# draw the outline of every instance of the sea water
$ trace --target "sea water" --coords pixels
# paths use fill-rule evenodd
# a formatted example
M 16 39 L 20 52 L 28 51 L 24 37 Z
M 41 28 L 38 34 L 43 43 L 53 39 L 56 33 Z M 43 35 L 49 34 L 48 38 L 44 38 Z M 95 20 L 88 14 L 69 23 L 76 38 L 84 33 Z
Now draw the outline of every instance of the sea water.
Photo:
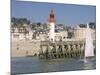
M 87 61 L 85 64 L 84 59 L 80 59 L 68 58 L 54 59 L 40 59 L 37 57 L 14 57 L 12 58 L 11 59 L 11 74 L 21 74 L 36 73 L 51 72 L 65 71 L 69 71 L 82 70 L 87 70 L 96 69 L 96 58 L 94 57 L 86 59 Z

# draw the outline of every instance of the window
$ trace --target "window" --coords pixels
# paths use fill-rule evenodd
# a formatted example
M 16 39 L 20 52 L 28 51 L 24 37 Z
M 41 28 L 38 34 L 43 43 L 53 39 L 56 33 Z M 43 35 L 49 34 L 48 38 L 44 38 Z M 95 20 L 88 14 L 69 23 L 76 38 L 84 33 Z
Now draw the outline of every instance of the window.
M 13 37 L 15 38 L 19 38 L 19 35 L 18 34 L 14 34 Z

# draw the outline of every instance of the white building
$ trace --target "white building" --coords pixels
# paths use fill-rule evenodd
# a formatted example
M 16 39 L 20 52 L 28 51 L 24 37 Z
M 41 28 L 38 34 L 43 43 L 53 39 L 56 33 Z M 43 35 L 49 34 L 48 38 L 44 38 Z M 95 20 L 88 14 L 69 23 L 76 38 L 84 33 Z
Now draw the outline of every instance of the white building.
M 19 40 L 31 40 L 33 36 L 33 34 L 32 30 L 27 30 L 26 27 L 22 27 L 18 28 L 19 27 L 15 27 L 11 29 L 11 32 L 12 40 L 16 41 Z
M 86 36 L 87 28 L 80 28 L 79 26 L 75 28 L 74 31 L 74 38 L 80 40 L 85 40 Z M 95 30 L 96 29 L 91 29 L 92 35 L 92 39 L 95 40 L 96 35 Z
M 63 31 L 55 32 L 55 41 L 67 41 L 68 33 L 66 30 L 61 30 Z

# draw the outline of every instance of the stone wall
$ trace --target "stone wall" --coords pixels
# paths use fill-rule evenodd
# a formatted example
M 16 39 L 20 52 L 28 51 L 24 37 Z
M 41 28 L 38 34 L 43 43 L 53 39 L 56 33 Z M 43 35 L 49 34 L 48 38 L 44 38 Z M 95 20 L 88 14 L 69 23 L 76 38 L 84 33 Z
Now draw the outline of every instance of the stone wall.
M 12 41 L 11 44 L 11 56 L 14 57 L 28 56 L 31 56 L 35 54 L 39 54 L 38 53 L 40 49 L 40 41 L 34 41 L 30 40 L 32 41 L 29 40 L 25 41 L 27 40 L 24 40 L 20 41 Z

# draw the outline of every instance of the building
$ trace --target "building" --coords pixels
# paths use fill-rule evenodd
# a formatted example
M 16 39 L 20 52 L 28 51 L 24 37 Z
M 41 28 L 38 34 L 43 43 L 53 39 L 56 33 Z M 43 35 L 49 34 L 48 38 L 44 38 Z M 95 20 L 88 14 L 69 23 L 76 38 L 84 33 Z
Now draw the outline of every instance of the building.
M 55 41 L 67 41 L 68 33 L 66 30 L 60 30 L 56 32 L 55 33 Z
M 31 29 L 28 25 L 24 25 L 26 26 L 14 27 L 11 28 L 11 32 L 12 40 L 17 40 L 15 41 L 20 40 L 31 40 L 33 36 L 33 33 Z
M 87 31 L 87 27 L 81 27 L 77 26 L 74 30 L 74 38 L 80 40 L 85 40 Z M 94 41 L 96 36 L 95 29 L 91 29 L 90 27 L 90 29 L 92 33 L 92 38 Z
M 34 37 L 33 39 L 43 41 L 47 41 L 48 35 L 47 36 L 47 31 L 42 29 L 38 30 L 37 30 L 33 33 Z

